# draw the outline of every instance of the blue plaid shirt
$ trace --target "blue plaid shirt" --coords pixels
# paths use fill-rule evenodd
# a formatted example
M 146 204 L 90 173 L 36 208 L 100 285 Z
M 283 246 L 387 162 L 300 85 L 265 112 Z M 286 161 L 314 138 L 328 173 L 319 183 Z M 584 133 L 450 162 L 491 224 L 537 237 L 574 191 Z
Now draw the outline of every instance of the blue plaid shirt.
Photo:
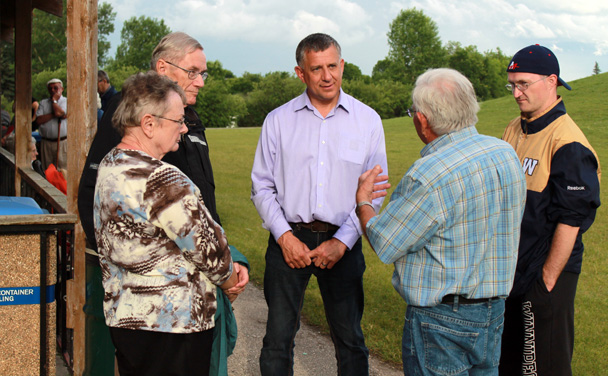
M 517 257 L 521 222 L 526 196 L 526 183 L 519 159 L 510 145 L 493 137 L 479 135 L 475 127 L 471 126 L 439 137 L 422 149 L 421 158 L 412 165 L 394 191 L 389 203 L 383 212 L 370 220 L 367 226 L 367 234 L 372 247 L 384 263 L 394 263 L 393 285 L 407 303 L 416 306 L 431 307 L 439 304 L 445 295 L 456 294 L 471 298 L 507 297 L 512 286 Z

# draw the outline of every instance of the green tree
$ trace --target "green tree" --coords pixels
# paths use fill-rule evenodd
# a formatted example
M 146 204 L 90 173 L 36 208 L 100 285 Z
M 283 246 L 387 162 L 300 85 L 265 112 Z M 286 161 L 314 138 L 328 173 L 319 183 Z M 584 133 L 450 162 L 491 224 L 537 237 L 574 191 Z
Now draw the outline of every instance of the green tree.
M 485 64 L 483 55 L 479 52 L 475 46 L 462 47 L 459 42 L 449 42 L 446 48 L 447 54 L 447 65 L 465 75 L 473 85 L 478 98 L 487 98 L 489 94 L 487 88 L 483 85 L 485 76 L 484 67 Z
M 215 75 L 208 78 L 203 89 L 199 91 L 195 108 L 200 117 L 202 122 L 205 127 L 229 127 L 236 126 L 239 117 L 244 116 L 247 110 L 245 100 L 241 95 L 230 94 L 228 86 L 223 78 L 217 78 Z
M 67 0 L 63 0 L 63 17 L 58 17 L 37 9 L 33 10 L 32 43 L 32 74 L 35 75 L 44 71 L 55 71 L 67 64 L 67 43 L 66 34 L 67 20 L 66 16 L 67 8 Z M 98 65 L 103 66 L 106 59 L 110 44 L 107 38 L 114 30 L 114 22 L 116 15 L 109 3 L 100 3 L 98 7 Z M 10 42 L 2 42 L 0 46 L 0 73 L 2 80 L 2 91 L 6 98 L 12 101 L 14 97 L 14 45 Z
M 596 60 L 593 70 L 593 74 L 596 75 L 597 75 L 601 73 L 601 70 L 600 70 L 598 62 Z
M 506 76 L 506 68 L 511 58 L 504 55 L 500 49 L 487 51 L 483 54 L 479 52 L 475 46 L 470 46 L 464 47 L 458 42 L 449 42 L 446 47 L 447 57 L 447 65 L 452 68 L 457 70 L 466 76 L 471 82 L 480 101 L 499 97 L 509 94 L 504 88 Z
M 36 9 L 33 11 L 32 50 L 32 73 L 34 74 L 45 70 L 54 70 L 66 63 L 66 54 L 67 48 L 66 29 L 67 25 L 66 10 L 67 12 L 66 0 L 63 0 L 63 17 L 59 17 Z
M 377 62 L 374 67 L 372 71 L 372 78 L 374 81 L 381 80 L 390 80 L 398 74 L 396 68 L 391 60 L 388 57 L 384 59 Z
M 236 76 L 230 70 L 224 69 L 222 63 L 219 61 L 207 61 L 207 68 L 209 76 L 215 79 L 219 80 L 233 78 Z
M 66 64 L 64 63 L 55 69 L 50 70 L 50 69 L 41 71 L 37 73 L 32 76 L 32 96 L 39 101 L 45 98 L 49 98 L 49 95 L 46 83 L 53 78 L 58 78 L 63 81 L 64 88 L 63 97 L 69 95 L 66 84 L 67 80 L 67 73 Z
M 247 113 L 238 120 L 238 125 L 244 127 L 252 127 L 261 126 L 267 114 L 277 107 L 289 101 L 303 92 L 305 85 L 296 77 L 292 74 L 285 72 L 271 72 L 266 75 L 256 86 L 254 90 L 246 96 Z
M 121 66 L 132 66 L 144 71 L 150 69 L 150 57 L 154 49 L 163 36 L 171 32 L 170 28 L 166 26 L 163 20 L 154 19 L 144 16 L 140 16 L 139 18 L 133 17 L 125 21 L 121 33 L 121 42 L 117 49 L 115 58 L 109 65 L 114 69 Z
M 411 101 L 410 97 L 411 93 L 411 86 L 402 83 L 398 81 L 388 80 L 375 80 L 372 82 L 366 82 L 362 80 L 343 81 L 343 90 L 372 108 L 384 119 L 396 117 L 405 116 Z
M 446 54 L 438 34 L 438 28 L 434 21 L 428 17 L 420 10 L 413 9 L 402 10 L 396 18 L 391 22 L 389 32 L 387 33 L 389 48 L 388 59 L 391 63 L 388 71 L 398 76 L 392 78 L 407 84 L 413 83 L 418 76 L 429 68 L 441 67 L 444 63 Z
M 484 64 L 485 76 L 483 84 L 487 86 L 488 93 L 488 97 L 483 99 L 483 100 L 505 96 L 511 94 L 505 90 L 506 76 L 506 68 L 510 61 L 511 57 L 504 54 L 500 48 L 496 48 L 496 50 L 491 50 L 484 52 L 485 61 Z
M 49 70 L 54 70 L 66 62 L 67 41 L 66 37 L 67 19 L 66 15 L 67 9 L 67 0 L 63 0 L 63 17 L 58 17 L 42 11 L 35 9 L 33 13 L 32 48 L 32 72 L 36 73 L 46 69 Z M 107 37 L 114 31 L 114 23 L 116 15 L 110 3 L 100 3 L 98 7 L 98 65 L 103 66 L 107 58 L 107 53 L 111 47 Z
M 14 100 L 15 92 L 15 67 L 14 48 L 13 44 L 5 41 L 0 41 L 0 72 L 2 100 L 2 107 L 6 109 L 5 104 Z
M 251 92 L 255 89 L 257 85 L 263 78 L 261 74 L 254 74 L 246 72 L 240 77 L 230 80 L 230 89 L 229 89 L 232 94 L 238 94 L 246 95 Z
M 117 89 L 115 90 L 121 91 L 122 85 L 127 78 L 134 74 L 135 74 L 141 71 L 137 67 L 129 66 L 122 66 L 115 68 L 110 70 L 110 69 L 106 70 L 110 78 L 110 83 Z
M 114 24 L 116 16 L 116 12 L 114 12 L 110 3 L 101 3 L 98 7 L 98 67 L 104 67 L 109 59 L 108 53 L 111 46 L 108 36 L 115 31 Z
M 360 68 L 356 65 L 345 61 L 344 65 L 343 80 L 353 80 L 362 79 L 363 75 Z

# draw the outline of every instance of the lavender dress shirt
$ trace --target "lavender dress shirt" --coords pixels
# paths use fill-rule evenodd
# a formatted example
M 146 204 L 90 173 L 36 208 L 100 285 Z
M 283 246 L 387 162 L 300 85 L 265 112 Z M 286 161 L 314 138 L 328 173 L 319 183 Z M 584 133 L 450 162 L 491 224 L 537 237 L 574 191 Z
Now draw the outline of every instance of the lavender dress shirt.
M 388 175 L 384 134 L 381 119 L 374 110 L 341 90 L 337 106 L 324 118 L 311 103 L 306 92 L 268 114 L 263 125 L 256 152 L 252 172 L 252 189 L 251 198 L 263 222 L 263 226 L 277 239 L 284 233 L 291 230 L 288 222 L 307 223 L 317 220 L 328 222 L 340 227 L 334 236 L 351 249 L 362 233 L 355 211 L 355 197 L 359 175 L 379 164 Z M 373 201 L 375 211 L 379 211 L 384 198 L 379 198 Z

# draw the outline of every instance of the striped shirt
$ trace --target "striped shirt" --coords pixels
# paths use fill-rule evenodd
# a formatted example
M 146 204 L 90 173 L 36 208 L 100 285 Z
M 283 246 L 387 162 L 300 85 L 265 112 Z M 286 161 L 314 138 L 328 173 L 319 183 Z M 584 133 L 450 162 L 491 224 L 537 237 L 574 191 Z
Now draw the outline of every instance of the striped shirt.
M 394 263 L 393 285 L 407 303 L 416 306 L 431 307 L 439 304 L 445 295 L 455 294 L 474 299 L 479 298 L 506 297 L 512 287 L 526 192 L 525 180 L 518 157 L 510 145 L 493 137 L 479 135 L 475 127 L 471 126 L 439 137 L 424 147 L 421 152 L 422 157 L 413 164 L 396 188 L 385 210 L 367 223 L 367 234 L 371 244 L 383 263 Z

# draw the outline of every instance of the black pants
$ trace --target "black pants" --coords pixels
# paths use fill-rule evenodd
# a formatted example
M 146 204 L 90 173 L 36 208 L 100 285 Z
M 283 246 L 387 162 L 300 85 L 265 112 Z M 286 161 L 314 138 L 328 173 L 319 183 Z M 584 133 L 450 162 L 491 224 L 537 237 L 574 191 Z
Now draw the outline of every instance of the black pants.
M 506 300 L 505 319 L 505 324 L 502 341 L 502 349 L 499 370 L 501 376 L 533 375 L 542 376 L 572 376 L 571 363 L 574 344 L 574 302 L 579 274 L 563 272 L 558 279 L 552 291 L 548 292 L 542 279 L 538 280 L 525 295 L 518 297 L 510 297 Z
M 110 332 L 116 351 L 116 355 L 120 376 L 151 376 L 156 375 L 160 376 L 177 375 L 187 376 L 194 375 L 209 376 L 210 359 L 213 336 L 213 329 L 197 333 L 179 334 L 117 328 L 110 327 Z

